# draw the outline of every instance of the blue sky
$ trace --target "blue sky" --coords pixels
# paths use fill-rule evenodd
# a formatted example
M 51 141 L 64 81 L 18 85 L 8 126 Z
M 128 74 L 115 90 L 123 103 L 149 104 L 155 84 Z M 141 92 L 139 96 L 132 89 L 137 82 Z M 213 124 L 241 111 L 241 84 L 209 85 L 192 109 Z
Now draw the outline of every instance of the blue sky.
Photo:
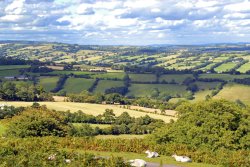
M 52 41 L 83 44 L 115 45 L 119 44 L 130 45 L 169 44 L 195 44 L 233 42 L 250 42 L 250 1 L 246 0 L 114 0 L 18 0 L 0 0 L 0 40 L 17 40 Z

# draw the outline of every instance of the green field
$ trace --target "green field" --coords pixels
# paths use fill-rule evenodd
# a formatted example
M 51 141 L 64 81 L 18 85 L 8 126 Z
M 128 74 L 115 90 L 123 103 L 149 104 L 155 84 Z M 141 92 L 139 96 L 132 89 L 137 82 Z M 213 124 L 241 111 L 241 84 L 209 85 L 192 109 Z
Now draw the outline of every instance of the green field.
M 199 81 L 194 83 L 198 86 L 199 90 L 207 90 L 214 89 L 221 83 L 219 82 L 199 82 Z
M 126 73 L 120 72 L 109 72 L 107 73 L 97 73 L 92 75 L 91 77 L 96 78 L 105 79 L 109 78 L 110 79 L 116 79 L 114 78 L 122 80 L 124 78 L 125 74 Z
M 64 89 L 62 89 L 68 93 L 79 93 L 83 91 L 84 90 L 88 90 L 93 84 L 95 80 L 93 79 L 77 78 L 68 78 L 66 81 L 65 86 L 64 84 Z
M 12 70 L 0 70 L 0 77 L 13 76 L 18 76 L 20 74 L 18 69 L 14 69 Z
M 192 102 L 202 101 L 205 100 L 207 95 L 210 95 L 211 97 L 212 90 L 202 90 L 204 91 L 199 91 L 194 94 L 194 100 L 193 98 Z
M 212 66 L 216 64 L 217 63 L 210 63 L 212 64 L 208 64 L 208 65 L 204 67 L 199 69 L 199 70 L 206 71 L 210 70 Z
M 236 70 L 242 73 L 244 73 L 250 70 L 250 63 L 245 63 L 247 64 L 244 64 L 239 68 Z
M 56 74 L 60 75 L 61 74 L 71 74 L 80 75 L 91 74 L 91 72 L 83 71 L 68 71 L 56 70 L 49 73 L 52 74 Z
M 129 76 L 132 82 L 156 82 L 156 75 L 152 74 L 129 74 Z
M 107 128 L 112 126 L 109 124 L 88 124 L 93 128 L 99 127 L 101 129 Z M 73 126 L 78 127 L 79 127 L 84 124 L 86 123 L 73 123 Z M 112 135 L 111 134 L 111 136 L 112 136 Z
M 176 96 L 177 94 L 182 95 L 186 93 L 186 86 L 173 84 L 131 84 L 130 88 L 129 86 L 129 91 L 128 95 L 130 96 L 139 97 L 151 96 L 151 95 L 154 90 L 154 89 L 158 89 L 160 93 L 161 94 L 165 94 L 173 96 Z
M 123 81 L 119 81 L 105 80 L 100 80 L 98 83 L 98 84 L 95 90 L 94 89 L 94 93 L 104 93 L 106 89 L 108 89 L 114 87 L 120 87 L 124 86 Z
M 125 74 L 124 72 L 97 72 L 81 71 L 68 71 L 56 70 L 52 72 L 49 73 L 51 74 L 55 74 L 59 75 L 61 74 L 65 74 L 69 75 L 67 74 L 83 75 L 88 75 L 92 78 L 109 79 L 118 79 L 122 80 Z
M 104 152 L 88 150 L 76 150 L 79 151 L 81 153 L 87 152 L 88 153 L 92 153 L 99 156 L 108 156 L 108 157 L 112 156 L 116 156 L 123 157 L 128 160 L 131 159 L 142 159 L 146 161 L 147 162 L 152 162 L 160 164 L 162 161 L 162 164 L 171 164 L 178 167 L 221 167 L 220 165 L 216 165 L 200 163 L 193 162 L 189 163 L 176 162 L 175 159 L 170 156 L 160 155 L 160 157 L 154 158 L 147 158 L 145 153 L 137 154 L 139 153 L 123 152 Z
M 227 81 L 233 81 L 234 79 L 238 79 L 249 78 L 250 76 L 250 75 L 243 74 L 239 75 L 222 74 L 202 74 L 198 77 L 200 78 L 204 78 L 213 79 L 213 78 L 215 79 L 219 79 Z
M 39 82 L 39 83 L 45 90 L 46 91 L 48 92 L 52 90 L 56 87 L 57 82 L 59 78 L 60 77 L 55 76 L 53 77 L 40 77 Z
M 21 69 L 28 68 L 31 66 L 27 65 L 0 65 L 0 70 L 4 70 L 17 69 Z
M 161 83 L 164 79 L 166 82 L 170 82 L 174 80 L 176 83 L 182 83 L 185 79 L 189 77 L 193 78 L 193 75 L 191 74 L 168 74 L 166 75 L 161 75 L 159 80 Z
M 238 100 L 238 99 L 247 104 L 250 104 L 250 86 L 237 84 L 232 83 L 228 83 L 230 84 L 225 85 L 223 89 L 215 96 L 213 97 L 216 99 L 222 99 L 220 98 L 226 99 L 231 101 L 235 101 Z
M 143 116 L 148 115 L 153 118 L 157 119 L 161 119 L 165 121 L 165 122 L 169 122 L 172 119 L 176 120 L 176 118 L 175 117 L 160 115 L 152 113 L 148 113 L 136 111 L 128 109 L 121 108 L 119 105 L 114 105 L 94 104 L 85 103 L 65 102 L 39 102 L 39 104 L 44 105 L 46 105 L 49 109 L 53 109 L 59 111 L 66 111 L 70 110 L 72 112 L 76 112 L 80 110 L 82 110 L 84 113 L 89 114 L 96 116 L 105 112 L 105 109 L 113 109 L 116 116 L 118 116 L 124 112 L 128 112 L 129 115 L 137 118 Z M 18 107 L 22 106 L 27 107 L 25 106 L 30 106 L 34 103 L 32 102 L 3 102 L 1 103 L 12 105 Z
M 221 65 L 214 69 L 216 72 L 226 72 L 230 70 L 231 69 L 236 66 L 236 63 L 230 62 L 226 63 L 225 63 Z

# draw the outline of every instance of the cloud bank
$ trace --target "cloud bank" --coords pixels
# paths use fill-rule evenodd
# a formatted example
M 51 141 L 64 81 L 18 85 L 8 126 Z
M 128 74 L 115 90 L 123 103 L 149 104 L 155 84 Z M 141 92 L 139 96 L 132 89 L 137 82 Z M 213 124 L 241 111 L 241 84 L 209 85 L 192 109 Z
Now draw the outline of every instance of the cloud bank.
M 149 0 L 53 0 L 2 0 L 0 3 L 0 40 L 28 40 L 65 42 L 69 43 L 110 45 L 117 44 L 141 45 L 154 44 L 198 44 L 228 42 L 250 42 L 250 1 L 246 0 Z

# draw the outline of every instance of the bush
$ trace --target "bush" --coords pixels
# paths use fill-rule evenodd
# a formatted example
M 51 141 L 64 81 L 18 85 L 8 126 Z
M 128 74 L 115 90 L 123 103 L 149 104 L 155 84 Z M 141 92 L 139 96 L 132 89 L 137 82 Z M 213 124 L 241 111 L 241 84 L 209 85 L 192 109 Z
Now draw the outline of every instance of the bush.
M 176 122 L 166 125 L 153 135 L 157 143 L 168 143 L 185 144 L 193 148 L 198 149 L 204 146 L 212 150 L 216 150 L 222 148 L 230 150 L 246 149 L 250 147 L 249 137 L 250 135 L 250 121 L 249 108 L 248 110 L 237 105 L 231 102 L 226 101 L 222 100 L 210 100 L 205 102 L 201 102 L 194 104 L 184 103 L 179 106 L 176 110 L 180 111 L 179 119 Z
M 6 134 L 9 136 L 21 137 L 40 136 L 51 136 L 49 135 L 56 136 L 66 136 L 69 127 L 68 126 L 65 122 L 65 118 L 60 114 L 54 111 L 47 110 L 46 108 L 28 108 L 19 115 L 14 116 L 10 121 Z

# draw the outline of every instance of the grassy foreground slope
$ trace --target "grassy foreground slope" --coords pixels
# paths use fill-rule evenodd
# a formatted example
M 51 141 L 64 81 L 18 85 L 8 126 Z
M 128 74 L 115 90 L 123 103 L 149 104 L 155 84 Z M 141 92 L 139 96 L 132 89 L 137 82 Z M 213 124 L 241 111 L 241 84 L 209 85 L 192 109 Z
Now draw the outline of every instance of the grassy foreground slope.
M 96 116 L 105 112 L 105 109 L 113 109 L 116 116 L 118 116 L 124 112 L 128 112 L 129 115 L 133 117 L 139 117 L 143 116 L 148 115 L 153 118 L 157 119 L 161 119 L 166 122 L 168 122 L 172 119 L 177 119 L 174 117 L 161 115 L 150 113 L 141 112 L 127 109 L 121 108 L 119 106 L 115 105 L 92 104 L 87 103 L 83 103 L 63 102 L 39 102 L 40 105 L 45 105 L 50 109 L 52 109 L 60 111 L 65 111 L 70 110 L 71 112 L 75 112 L 79 110 L 82 110 L 84 113 L 89 114 Z M 32 102 L 3 102 L 6 104 L 12 105 L 17 107 L 24 106 L 30 106 L 34 103 Z
M 105 156 L 109 157 L 113 156 L 124 157 L 129 160 L 130 159 L 142 159 L 146 161 L 147 162 L 151 162 L 156 163 L 160 165 L 161 161 L 163 165 L 164 164 L 172 164 L 178 167 L 221 167 L 220 165 L 216 165 L 200 163 L 194 163 L 196 162 L 189 163 L 185 163 L 185 164 L 180 162 L 176 162 L 175 159 L 169 156 L 160 155 L 162 156 L 155 158 L 148 158 L 147 159 L 146 154 L 142 154 L 127 152 L 104 152 L 88 150 L 86 151 L 77 150 L 81 153 L 85 152 L 87 153 L 91 153 L 100 156 Z

